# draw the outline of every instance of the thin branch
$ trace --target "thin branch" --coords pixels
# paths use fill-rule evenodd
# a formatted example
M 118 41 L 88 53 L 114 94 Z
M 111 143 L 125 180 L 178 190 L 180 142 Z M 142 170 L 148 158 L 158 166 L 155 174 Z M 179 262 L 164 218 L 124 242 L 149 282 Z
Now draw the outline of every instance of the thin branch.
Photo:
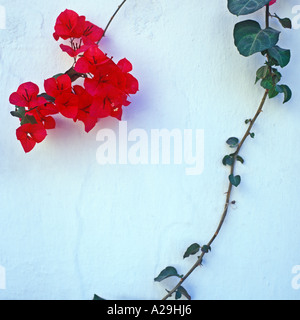
M 125 3 L 128 0 L 124 0 L 118 7 L 118 8 L 113 15 L 109 21 L 105 29 L 104 30 L 103 34 L 99 41 L 97 42 L 98 46 L 100 42 L 103 38 L 104 36 L 105 38 L 105 35 L 110 25 L 117 14 L 122 7 Z
M 237 161 L 237 157 L 242 147 L 249 136 L 254 125 L 262 110 L 268 96 L 268 90 L 266 90 L 264 94 L 263 98 L 256 113 L 243 137 L 243 138 L 238 146 L 236 153 L 234 155 L 234 159 L 233 163 L 231 167 L 231 174 L 234 174 L 235 168 Z M 209 242 L 208 242 L 207 246 L 209 249 L 219 234 L 222 228 L 228 213 L 228 211 L 230 204 L 233 185 L 230 181 L 229 184 L 225 203 L 224 208 L 220 222 L 213 236 Z M 207 252 L 202 252 L 197 261 L 193 266 L 174 288 L 170 291 L 168 293 L 162 300 L 166 300 L 172 296 L 178 289 L 182 284 L 198 267 L 202 265 L 203 259 Z
M 230 175 L 234 175 L 235 169 L 236 164 L 238 160 L 238 156 L 245 142 L 250 135 L 252 129 L 260 114 L 261 114 L 267 98 L 268 96 L 269 90 L 265 90 L 265 92 L 260 104 L 254 117 L 250 122 L 249 126 L 238 146 L 236 151 L 233 155 L 233 163 L 231 167 Z M 226 199 L 223 212 L 218 226 L 216 231 L 207 245 L 207 248 L 211 249 L 211 246 L 215 240 L 218 236 L 223 226 L 228 213 L 229 206 L 230 206 L 232 190 L 233 189 L 233 185 L 230 180 L 228 187 Z M 172 296 L 180 287 L 183 283 L 198 267 L 202 265 L 203 259 L 207 252 L 202 252 L 198 259 L 191 269 L 187 273 L 184 277 L 182 277 L 176 287 L 175 287 L 170 291 L 168 293 L 162 300 L 166 300 Z M 270 27 L 269 26 L 269 20 L 270 18 L 269 5 L 266 5 L 266 19 L 265 17 L 266 28 Z M 269 59 L 268 55 L 267 57 L 268 61 Z
M 266 6 L 266 20 L 265 18 L 266 24 L 266 28 L 269 28 L 269 17 L 271 16 L 270 13 L 270 6 L 268 3 Z

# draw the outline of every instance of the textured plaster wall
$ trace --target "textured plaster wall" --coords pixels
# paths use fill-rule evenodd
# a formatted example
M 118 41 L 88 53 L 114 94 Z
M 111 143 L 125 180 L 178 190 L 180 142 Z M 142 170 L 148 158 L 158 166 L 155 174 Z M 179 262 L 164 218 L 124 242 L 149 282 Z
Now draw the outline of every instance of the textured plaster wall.
M 118 122 L 110 119 L 104 120 L 88 135 L 84 133 L 83 126 L 61 118 L 57 118 L 57 128 L 49 133 L 47 139 L 26 156 L 14 135 L 19 121 L 10 116 L 9 96 L 23 82 L 32 81 L 42 87 L 44 79 L 68 69 L 73 61 L 62 52 L 52 37 L 54 22 L 59 13 L 68 8 L 86 16 L 91 21 L 104 27 L 121 0 L 45 0 L 41 1 L 1 0 L 2 19 L 0 33 L 1 119 L 0 136 L 0 265 L 5 268 L 5 290 L 0 285 L 0 299 L 92 299 L 94 292 L 108 299 L 160 299 L 165 293 L 164 285 L 154 283 L 153 279 L 165 266 L 174 265 L 181 274 L 188 270 L 194 260 L 181 261 L 184 250 L 193 242 L 204 244 L 212 235 L 218 223 L 224 204 L 228 170 L 222 166 L 221 159 L 228 151 L 224 143 L 231 136 L 241 136 L 245 130 L 244 120 L 252 117 L 263 95 L 262 89 L 254 86 L 254 72 L 264 61 L 259 55 L 246 59 L 239 55 L 233 44 L 232 30 L 238 19 L 227 12 L 226 1 L 130 0 L 115 19 L 102 43 L 102 49 L 117 60 L 126 56 L 134 65 L 133 74 L 140 80 L 140 93 L 131 99 L 132 105 L 125 111 L 124 120 L 128 122 L 128 130 L 140 128 L 149 133 L 153 129 L 205 130 L 205 168 L 200 176 L 185 175 L 186 165 L 98 165 L 96 155 L 100 142 L 95 140 L 99 129 L 108 128 L 118 131 Z M 282 33 L 280 46 L 293 49 L 292 63 L 283 71 L 284 81 L 295 91 L 292 102 L 283 106 L 281 96 L 269 102 L 255 127 L 256 139 L 247 142 L 242 152 L 246 162 L 236 168 L 244 181 L 232 194 L 237 204 L 232 208 L 222 230 L 202 268 L 187 281 L 185 286 L 194 299 L 299 299 L 300 291 L 293 288 L 293 267 L 300 264 L 300 227 L 299 175 L 300 153 L 299 29 Z M 297 12 L 291 12 L 294 6 L 300 4 L 298 0 L 279 1 L 273 8 L 282 16 L 289 16 L 297 22 Z M 172 280 L 164 284 L 171 286 Z

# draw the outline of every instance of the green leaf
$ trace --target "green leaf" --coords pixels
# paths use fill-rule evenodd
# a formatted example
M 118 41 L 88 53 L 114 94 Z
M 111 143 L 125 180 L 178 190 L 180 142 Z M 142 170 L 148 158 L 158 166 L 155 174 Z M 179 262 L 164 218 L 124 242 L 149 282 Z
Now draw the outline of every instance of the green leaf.
M 240 185 L 241 181 L 241 177 L 238 175 L 239 176 L 234 176 L 232 173 L 229 177 L 229 180 L 232 185 L 236 187 L 238 187 Z
M 162 271 L 161 272 L 158 277 L 155 278 L 154 281 L 159 282 L 160 282 L 170 277 L 174 277 L 173 276 L 177 277 L 182 278 L 182 276 L 180 276 L 175 268 L 170 266 L 168 267 Z
M 183 257 L 184 259 L 190 256 L 190 255 L 194 255 L 199 252 L 200 248 L 200 245 L 196 243 L 195 243 L 191 245 L 186 251 Z
M 261 85 L 264 89 L 271 90 L 275 87 L 277 83 L 281 80 L 282 76 L 280 72 L 278 72 L 278 70 L 274 68 L 272 68 L 272 73 L 267 75 L 263 80 L 262 78 Z
M 257 11 L 262 8 L 271 1 L 269 0 L 228 0 L 228 8 L 231 13 L 237 15 L 237 16 L 242 15 L 246 15 Z
M 272 69 L 272 77 L 275 84 L 276 84 L 281 80 L 282 76 L 283 75 L 279 72 L 278 71 L 277 69 L 273 68 Z
M 245 161 L 244 160 L 241 156 L 237 155 L 239 156 L 236 157 L 237 161 L 241 162 L 243 165 Z
M 269 90 L 268 95 L 270 99 L 271 99 L 275 97 L 279 94 L 279 92 L 277 88 L 279 86 L 274 86 Z
M 279 21 L 284 28 L 292 29 L 292 22 L 289 18 L 285 18 L 283 19 L 279 19 Z
M 186 297 L 189 300 L 191 300 L 191 296 L 188 293 L 184 287 L 181 286 L 177 289 L 175 299 L 178 300 L 182 297 L 182 295 Z
M 290 88 L 286 85 L 279 85 L 277 86 L 277 90 L 279 90 L 282 92 L 279 92 L 284 94 L 284 99 L 283 104 L 287 103 L 292 97 L 292 92 Z
M 10 114 L 15 117 L 20 118 L 22 118 L 22 115 L 17 111 L 11 111 Z
M 250 133 L 250 136 L 253 140 L 255 137 L 255 133 Z
M 261 85 L 264 89 L 268 89 L 269 90 L 273 88 L 274 86 L 274 84 L 273 79 L 271 75 L 269 75 L 269 76 L 263 79 L 262 78 Z
M 262 67 L 257 70 L 256 77 L 259 79 L 263 79 L 269 74 L 270 70 L 270 68 L 266 65 Z
M 267 50 L 269 51 L 268 52 L 269 56 L 276 60 L 277 63 L 283 68 L 289 64 L 291 57 L 291 51 L 287 49 L 283 49 L 278 46 L 275 46 L 271 48 Z
M 55 78 L 56 79 L 61 76 L 65 74 L 64 73 L 60 73 L 55 75 L 51 78 Z
M 178 289 L 175 294 L 175 299 L 177 300 L 181 299 L 182 295 L 180 291 Z
M 261 29 L 261 28 L 258 22 L 251 20 L 246 20 L 235 25 L 234 31 L 234 36 L 235 44 L 240 54 L 247 57 L 252 55 L 258 52 L 261 52 L 268 49 L 273 47 L 278 43 L 279 37 L 280 32 L 276 30 L 271 28 Z
M 43 93 L 37 96 L 39 97 L 43 97 L 44 98 L 49 102 L 55 102 L 55 98 L 50 96 L 51 95 L 45 94 L 47 93 Z
M 285 28 L 292 29 L 292 22 L 289 18 L 285 18 L 281 19 L 276 13 L 275 16 L 279 21 L 281 25 Z
M 102 298 L 95 294 L 93 300 L 94 301 L 104 301 L 106 300 Z
M 211 247 L 207 245 L 204 245 L 201 249 L 202 252 L 205 253 L 209 253 L 207 252 L 211 251 Z
M 34 116 L 30 115 L 25 115 L 22 120 L 21 122 L 21 126 L 22 125 L 29 123 L 32 124 L 36 124 L 37 122 Z
M 75 70 L 72 66 L 65 74 L 69 76 L 72 82 L 76 81 L 77 79 L 81 77 L 85 77 L 87 75 L 79 73 L 76 71 Z
M 232 156 L 228 155 L 224 157 L 222 162 L 224 166 L 232 166 L 234 162 L 234 158 Z
M 226 142 L 231 148 L 235 148 L 238 147 L 239 141 L 239 139 L 234 137 L 229 138 Z
M 12 116 L 17 117 L 21 119 L 23 119 L 25 115 L 26 112 L 25 107 L 21 107 L 15 106 L 15 111 L 12 111 L 10 112 Z

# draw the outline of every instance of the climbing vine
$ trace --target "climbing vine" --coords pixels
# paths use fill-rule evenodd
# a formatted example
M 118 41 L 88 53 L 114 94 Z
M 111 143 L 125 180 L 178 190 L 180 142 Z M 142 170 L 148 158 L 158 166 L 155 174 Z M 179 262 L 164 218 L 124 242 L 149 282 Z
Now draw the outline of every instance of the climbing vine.
M 195 270 L 200 268 L 206 255 L 212 250 L 212 246 L 215 240 L 219 235 L 229 211 L 231 204 L 235 204 L 235 201 L 231 199 L 232 190 L 240 185 L 242 181 L 241 175 L 236 174 L 236 166 L 237 162 L 244 163 L 244 158 L 239 154 L 248 138 L 255 139 L 255 134 L 253 130 L 254 125 L 262 112 L 267 99 L 271 99 L 282 93 L 283 97 L 283 103 L 287 103 L 292 98 L 292 92 L 288 85 L 281 84 L 282 75 L 279 71 L 279 68 L 284 68 L 289 64 L 291 57 L 291 50 L 278 47 L 279 37 L 281 32 L 270 26 L 271 19 L 279 20 L 280 25 L 284 28 L 291 28 L 292 24 L 290 18 L 281 18 L 276 13 L 270 14 L 270 6 L 274 4 L 277 0 L 228 0 L 228 9 L 233 15 L 240 16 L 251 14 L 261 10 L 265 10 L 265 27 L 262 27 L 256 20 L 247 20 L 237 23 L 234 28 L 234 43 L 238 51 L 242 56 L 247 57 L 257 54 L 261 54 L 265 59 L 265 63 L 257 70 L 255 78 L 255 84 L 259 83 L 264 91 L 262 100 L 254 116 L 244 121 L 247 127 L 244 135 L 241 140 L 236 137 L 230 137 L 226 142 L 230 153 L 223 157 L 222 164 L 229 168 L 228 185 L 224 207 L 218 227 L 207 244 L 202 245 L 198 243 L 194 243 L 189 246 L 183 256 L 184 259 L 199 254 L 196 261 L 188 272 L 184 275 L 180 275 L 175 267 L 169 266 L 163 270 L 154 280 L 159 283 L 170 277 L 177 277 L 179 280 L 177 285 L 171 290 L 167 289 L 167 293 L 163 300 L 166 300 L 175 295 L 175 300 L 183 298 L 192 299 L 188 292 L 183 286 L 184 281 L 193 274 Z

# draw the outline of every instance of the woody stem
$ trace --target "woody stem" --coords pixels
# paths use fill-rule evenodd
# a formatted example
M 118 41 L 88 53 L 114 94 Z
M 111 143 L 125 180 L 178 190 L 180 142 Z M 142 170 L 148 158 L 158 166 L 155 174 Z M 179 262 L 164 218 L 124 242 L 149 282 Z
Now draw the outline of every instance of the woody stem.
M 230 180 L 228 187 L 227 194 L 223 211 L 219 224 L 214 234 L 211 239 L 206 246 L 206 250 L 202 250 L 202 252 L 198 259 L 191 269 L 187 272 L 185 276 L 181 278 L 178 284 L 170 291 L 168 293 L 162 300 L 166 300 L 172 296 L 181 286 L 186 279 L 201 265 L 204 257 L 208 252 L 211 248 L 211 246 L 215 240 L 218 236 L 223 226 L 228 213 L 228 211 L 231 201 L 231 196 L 233 188 L 232 182 Z M 233 155 L 233 162 L 231 166 L 230 174 L 234 175 L 236 165 L 240 151 L 248 137 L 251 135 L 251 131 L 255 123 L 262 111 L 268 96 L 269 90 L 265 90 L 265 92 L 260 104 L 255 115 L 253 119 L 251 119 L 248 128 L 238 146 L 236 151 Z M 266 19 L 265 17 L 266 28 L 268 28 L 270 19 L 269 4 L 266 7 Z M 269 59 L 268 55 L 266 59 Z
M 98 42 L 97 44 L 99 45 L 100 41 L 104 38 L 102 37 L 105 37 L 105 35 L 110 25 L 117 14 L 122 7 L 125 3 L 128 0 L 124 0 L 118 7 L 118 8 L 113 15 L 109 21 L 105 29 L 104 30 L 103 34 L 101 38 Z

